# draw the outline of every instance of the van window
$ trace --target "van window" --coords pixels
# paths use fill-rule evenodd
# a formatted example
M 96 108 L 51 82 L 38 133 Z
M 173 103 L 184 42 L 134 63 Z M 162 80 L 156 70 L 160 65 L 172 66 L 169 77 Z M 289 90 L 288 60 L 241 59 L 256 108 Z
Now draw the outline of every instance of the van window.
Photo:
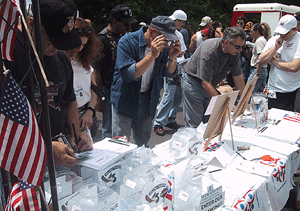
M 247 19 L 247 20 L 252 22 L 255 23 L 260 23 L 261 21 L 261 13 L 244 13 L 244 15 Z

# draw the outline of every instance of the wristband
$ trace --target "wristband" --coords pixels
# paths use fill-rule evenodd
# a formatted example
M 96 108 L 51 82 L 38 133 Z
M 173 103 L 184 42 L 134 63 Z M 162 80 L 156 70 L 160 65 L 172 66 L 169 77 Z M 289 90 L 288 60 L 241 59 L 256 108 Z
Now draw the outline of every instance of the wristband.
M 87 107 L 87 110 L 91 110 L 93 113 L 94 116 L 96 114 L 96 110 L 95 109 L 91 107 Z
M 257 76 L 261 75 L 259 74 L 261 73 L 256 73 Z

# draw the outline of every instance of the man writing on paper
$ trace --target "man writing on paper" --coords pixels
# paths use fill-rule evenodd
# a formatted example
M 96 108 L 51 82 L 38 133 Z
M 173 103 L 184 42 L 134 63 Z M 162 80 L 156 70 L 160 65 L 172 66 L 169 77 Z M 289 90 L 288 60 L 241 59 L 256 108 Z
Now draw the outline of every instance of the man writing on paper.
M 216 85 L 220 82 L 231 72 L 233 76 L 234 83 L 237 90 L 240 90 L 240 96 L 245 86 L 242 72 L 241 71 L 241 57 L 240 53 L 245 42 L 246 35 L 243 29 L 239 27 L 229 27 L 224 30 L 223 38 L 215 38 L 209 39 L 202 43 L 200 45 L 185 66 L 182 81 L 182 99 L 185 126 L 195 128 L 203 121 L 204 123 L 208 121 L 208 117 L 204 115 L 206 109 L 212 96 L 219 95 L 219 92 L 215 89 Z
M 75 16 L 77 8 L 75 4 L 72 0 L 39 0 L 40 7 L 42 48 L 44 56 L 44 69 L 51 88 L 52 89 L 48 89 L 48 103 L 52 138 L 53 137 L 62 133 L 69 133 L 70 137 L 69 142 L 75 151 L 83 151 L 92 149 L 92 144 L 88 134 L 79 131 L 79 118 L 76 99 L 73 87 L 73 70 L 69 59 L 63 50 L 68 50 L 76 48 L 81 45 L 81 39 L 74 27 Z M 12 71 L 14 77 L 19 84 L 23 79 L 26 73 L 27 59 L 35 61 L 32 50 L 26 59 L 24 45 L 21 39 L 16 39 L 13 55 L 15 62 L 5 62 L 5 66 Z M 54 159 L 56 165 L 64 165 L 68 167 L 74 166 L 77 160 L 74 155 L 74 151 L 65 144 L 54 141 L 52 142 Z M 37 110 L 38 114 L 41 108 L 40 91 L 37 82 L 33 81 L 34 94 Z M 26 76 L 24 82 L 20 85 L 26 95 L 28 95 L 31 81 Z M 34 27 L 32 18 L 30 18 L 28 25 L 29 30 L 34 41 L 36 40 Z M 17 38 L 22 37 L 21 33 L 19 30 Z M 33 62 L 33 67 L 36 68 L 37 64 Z M 73 124 L 75 127 L 75 133 L 73 129 Z M 76 135 L 79 140 L 75 140 Z

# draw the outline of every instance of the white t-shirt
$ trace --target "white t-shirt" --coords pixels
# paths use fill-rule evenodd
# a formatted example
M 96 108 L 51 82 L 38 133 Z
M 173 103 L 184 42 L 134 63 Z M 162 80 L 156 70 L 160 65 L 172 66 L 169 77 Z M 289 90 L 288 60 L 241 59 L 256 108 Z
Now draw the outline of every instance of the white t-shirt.
M 196 34 L 197 35 L 197 39 L 196 48 L 203 42 L 202 37 L 202 33 L 199 31 L 197 31 Z
M 270 73 L 269 76 L 268 89 L 271 91 L 279 92 L 283 93 L 292 92 L 296 90 L 296 89 L 300 87 L 300 71 L 294 72 L 292 72 L 284 71 L 278 68 L 274 65 L 271 65 Z M 300 35 L 298 32 L 292 39 L 288 41 L 284 41 L 282 45 L 277 51 L 277 53 L 281 55 L 281 60 L 285 62 L 290 62 L 294 59 L 300 59 Z M 271 48 L 275 47 L 275 43 L 276 41 L 279 37 L 279 35 L 271 37 L 263 50 L 263 52 L 267 52 Z
M 262 52 L 267 42 L 267 40 L 263 37 L 265 36 L 260 36 L 255 42 L 252 53 L 251 62 L 251 66 L 253 67 L 257 67 L 257 62 L 259 54 Z M 263 67 L 267 67 L 267 63 L 266 65 L 263 65 Z
M 152 78 L 153 78 L 153 72 L 154 62 L 152 62 L 152 63 L 149 67 L 142 75 L 141 90 L 140 89 L 141 94 L 142 92 L 146 92 L 150 87 Z M 146 46 L 145 52 L 145 56 L 149 54 L 151 50 L 151 48 L 147 47 Z
M 72 66 L 74 74 L 73 83 L 75 95 L 76 95 L 77 105 L 78 108 L 84 105 L 90 101 L 91 99 L 91 75 L 93 70 L 92 68 L 89 70 L 83 68 L 80 64 L 75 61 L 71 61 Z
M 183 35 L 177 30 L 176 29 L 175 33 L 177 37 L 178 37 L 181 44 L 181 51 L 186 51 L 187 49 L 187 48 L 184 41 Z M 183 54 L 181 57 L 177 57 L 177 62 L 179 62 L 185 59 Z

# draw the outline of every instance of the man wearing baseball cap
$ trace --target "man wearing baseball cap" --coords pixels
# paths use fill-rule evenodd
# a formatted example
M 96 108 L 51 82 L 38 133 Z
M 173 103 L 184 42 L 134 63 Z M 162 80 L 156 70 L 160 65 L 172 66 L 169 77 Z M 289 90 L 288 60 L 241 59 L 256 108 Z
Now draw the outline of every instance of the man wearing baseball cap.
M 204 29 L 204 27 L 207 28 L 211 26 L 209 25 L 213 22 L 212 21 L 211 17 L 207 16 L 203 17 L 200 24 L 198 25 L 203 28 L 200 29 Z
M 77 161 L 74 151 L 80 151 L 91 150 L 93 146 L 91 140 L 85 132 L 80 132 L 79 127 L 79 118 L 76 99 L 73 87 L 73 70 L 69 58 L 63 50 L 69 50 L 77 48 L 81 45 L 81 40 L 79 35 L 74 26 L 74 22 L 76 15 L 77 8 L 75 4 L 72 0 L 39 0 L 41 23 L 41 32 L 42 48 L 44 56 L 44 70 L 50 86 L 47 90 L 51 132 L 52 137 L 61 134 L 70 135 L 69 142 L 74 150 L 70 149 L 66 144 L 54 141 L 52 142 L 55 165 L 63 165 L 69 167 L 74 166 Z M 27 76 L 27 64 L 33 60 L 32 68 L 34 72 L 41 71 L 37 67 L 35 56 L 31 50 L 27 52 L 21 39 L 16 39 L 13 54 L 15 62 L 5 62 L 6 68 L 11 70 L 14 77 L 18 83 L 22 82 L 21 86 L 25 94 L 31 99 L 35 100 L 36 111 L 37 115 L 40 115 L 41 104 L 40 93 L 38 82 L 34 80 L 30 81 Z M 28 27 L 34 40 L 36 40 L 35 34 L 34 19 L 29 17 Z M 29 90 L 34 87 L 34 96 L 31 96 Z M 16 32 L 22 37 L 21 31 Z M 78 136 L 78 140 L 74 139 Z M 73 131 L 73 125 L 75 126 Z
M 279 20 L 278 25 L 274 31 L 279 34 L 272 37 L 268 41 L 258 59 L 258 63 L 263 64 L 271 63 L 271 67 L 269 75 L 268 88 L 268 108 L 277 108 L 292 111 L 294 110 L 294 106 L 296 91 L 300 86 L 299 82 L 300 78 L 300 34 L 296 31 L 297 23 L 296 18 L 292 15 L 285 15 Z
M 163 128 L 165 126 L 172 129 L 176 130 L 181 126 L 177 124 L 176 119 L 177 111 L 181 103 L 181 89 L 180 80 L 181 76 L 180 67 L 179 65 L 177 71 L 172 77 L 163 77 L 164 85 L 164 92 L 161 100 L 159 106 L 154 124 L 154 132 L 160 136 L 164 136 L 165 132 Z M 184 38 L 180 31 L 185 23 L 187 19 L 187 14 L 182 10 L 175 10 L 169 18 L 173 20 L 175 23 L 176 30 L 175 33 L 179 40 L 181 44 L 181 56 L 177 57 L 176 61 L 179 62 L 184 60 L 184 54 L 187 49 L 184 40 Z
M 176 28 L 173 20 L 165 16 L 158 16 L 153 18 L 148 28 L 144 27 L 135 32 L 124 35 L 119 41 L 118 46 L 117 57 L 113 81 L 111 88 L 112 120 L 113 136 L 126 136 L 130 138 L 132 128 L 134 141 L 138 146 L 147 145 L 151 135 L 152 123 L 152 119 L 154 118 L 159 98 L 160 91 L 162 87 L 162 76 L 170 76 L 177 70 L 176 59 L 180 52 L 181 45 L 175 33 Z

